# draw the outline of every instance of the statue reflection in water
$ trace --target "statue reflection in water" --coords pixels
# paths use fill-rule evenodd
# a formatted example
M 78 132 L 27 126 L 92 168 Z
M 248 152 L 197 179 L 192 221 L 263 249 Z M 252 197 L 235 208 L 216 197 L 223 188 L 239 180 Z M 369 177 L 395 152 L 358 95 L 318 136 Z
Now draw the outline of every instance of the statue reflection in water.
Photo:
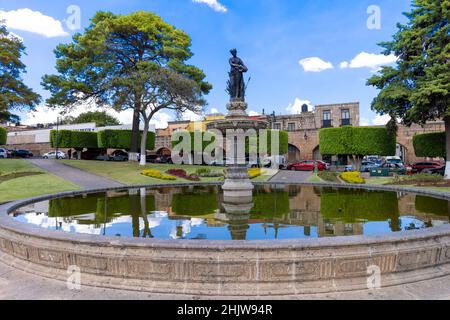
M 254 205 L 252 196 L 241 196 L 243 197 L 229 196 L 236 194 L 224 191 L 224 199 L 222 205 L 225 212 L 225 219 L 227 220 L 229 232 L 230 232 L 232 240 L 246 240 L 247 236 L 247 232 L 249 228 L 250 213 Z

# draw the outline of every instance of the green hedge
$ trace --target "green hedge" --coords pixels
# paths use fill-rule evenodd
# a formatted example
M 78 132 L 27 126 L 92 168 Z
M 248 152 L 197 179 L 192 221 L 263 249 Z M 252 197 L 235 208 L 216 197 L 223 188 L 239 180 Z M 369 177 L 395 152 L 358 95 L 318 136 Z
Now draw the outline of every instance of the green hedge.
M 219 209 L 218 201 L 216 193 L 213 191 L 206 193 L 198 193 L 196 192 L 184 194 L 174 194 L 172 202 L 172 209 L 175 214 L 179 216 L 196 217 L 205 216 L 216 213 L 214 212 Z
M 5 145 L 7 141 L 7 133 L 6 129 L 0 127 L 0 145 Z
M 444 199 L 440 199 L 417 195 L 415 202 L 416 209 L 418 212 L 439 216 L 450 217 L 450 205 L 449 201 Z
M 431 133 L 415 135 L 413 138 L 413 142 L 415 153 L 417 157 L 437 157 L 446 158 L 446 132 L 438 132 L 436 133 Z
M 97 133 L 95 132 L 72 131 L 66 130 L 59 130 L 57 133 L 56 130 L 52 130 L 50 134 L 51 145 L 54 149 L 56 146 L 56 136 L 58 136 L 58 142 L 57 146 L 60 148 L 72 148 L 77 149 L 90 148 L 94 149 L 98 148 L 97 139 Z
M 275 130 L 268 130 L 267 149 L 270 154 L 272 154 L 272 145 L 271 141 L 272 137 L 272 132 L 276 132 L 279 133 L 279 154 L 283 155 L 288 153 L 288 132 Z M 194 151 L 195 149 L 195 134 L 200 134 L 203 145 L 203 150 L 215 142 L 215 138 L 210 138 L 214 136 L 213 133 L 207 131 L 205 132 L 196 132 L 198 133 L 191 132 L 189 133 L 191 138 L 191 150 Z M 175 132 L 172 138 L 172 147 L 175 148 L 178 144 L 182 142 L 182 138 L 187 131 L 178 131 L 180 132 Z M 249 153 L 249 137 L 246 140 L 246 152 Z M 258 139 L 258 151 L 259 149 L 259 137 Z M 208 140 L 210 141 L 205 141 L 205 139 Z
M 386 128 L 372 127 L 347 127 L 335 128 L 329 128 L 320 130 L 320 151 L 322 155 L 358 155 L 360 156 L 369 155 L 391 156 L 396 154 L 396 138 L 394 134 L 389 133 Z
M 346 223 L 356 223 L 368 221 L 375 222 L 391 221 L 391 227 L 392 231 L 400 231 L 399 219 L 400 215 L 397 194 L 393 192 L 387 192 L 356 190 L 350 190 L 344 189 L 336 190 L 324 188 L 321 193 L 321 213 L 324 218 L 332 219 L 342 221 Z
M 111 149 L 130 149 L 131 145 L 132 130 L 105 130 L 98 132 L 98 145 L 100 148 Z M 148 132 L 147 139 L 147 150 L 153 150 L 155 147 L 155 132 Z M 139 145 L 141 140 L 139 139 Z M 141 132 L 140 139 L 142 136 Z
M 290 210 L 289 193 L 282 191 L 276 191 L 274 190 L 268 193 L 263 191 L 259 191 L 254 195 L 253 200 L 254 205 L 251 211 L 251 215 L 252 219 L 271 219 L 276 217 L 281 218 L 286 215 L 290 214 Z

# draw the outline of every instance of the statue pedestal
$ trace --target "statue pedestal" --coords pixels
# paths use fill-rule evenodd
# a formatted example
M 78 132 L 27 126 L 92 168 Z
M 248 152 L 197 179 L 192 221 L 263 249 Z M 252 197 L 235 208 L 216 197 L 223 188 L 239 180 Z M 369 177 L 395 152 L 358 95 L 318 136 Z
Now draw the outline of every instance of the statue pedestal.
M 225 182 L 222 188 L 228 199 L 235 198 L 247 198 L 252 197 L 254 187 L 248 175 L 248 170 L 246 165 L 231 165 L 227 170 L 227 174 L 225 178 Z

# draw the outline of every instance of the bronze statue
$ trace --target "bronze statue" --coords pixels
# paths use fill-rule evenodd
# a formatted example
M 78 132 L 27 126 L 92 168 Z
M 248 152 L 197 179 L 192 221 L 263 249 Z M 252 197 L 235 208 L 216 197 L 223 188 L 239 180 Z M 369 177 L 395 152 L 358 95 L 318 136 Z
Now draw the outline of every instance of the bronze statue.
M 237 50 L 233 48 L 230 52 L 232 56 L 229 61 L 231 67 L 231 71 L 229 73 L 230 78 L 228 82 L 228 86 L 227 91 L 230 95 L 230 101 L 245 101 L 245 93 L 246 87 L 244 79 L 243 74 L 247 72 L 248 70 L 244 63 L 237 55 Z

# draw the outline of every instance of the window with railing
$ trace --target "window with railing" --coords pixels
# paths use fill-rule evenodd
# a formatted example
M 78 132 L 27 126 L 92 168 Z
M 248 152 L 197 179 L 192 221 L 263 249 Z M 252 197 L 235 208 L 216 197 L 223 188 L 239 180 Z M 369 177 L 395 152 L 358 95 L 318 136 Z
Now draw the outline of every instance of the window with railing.
M 351 125 L 350 110 L 348 109 L 342 109 L 341 112 L 341 125 L 343 126 L 347 126 Z
M 282 128 L 281 127 L 281 123 L 276 123 L 273 125 L 273 129 L 276 130 L 281 130 Z
M 295 131 L 296 129 L 296 124 L 294 123 L 288 123 L 288 131 Z
M 324 128 L 328 128 L 332 126 L 332 124 L 331 111 L 329 110 L 323 112 L 323 123 L 322 127 Z

